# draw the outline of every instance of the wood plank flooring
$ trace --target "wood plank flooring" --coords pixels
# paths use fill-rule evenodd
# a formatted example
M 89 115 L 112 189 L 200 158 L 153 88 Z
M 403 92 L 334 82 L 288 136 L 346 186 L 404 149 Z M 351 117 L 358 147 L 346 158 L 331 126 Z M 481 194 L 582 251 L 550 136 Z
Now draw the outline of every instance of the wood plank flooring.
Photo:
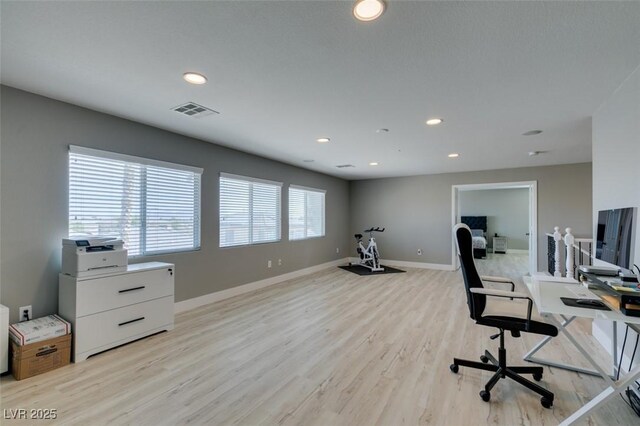
M 407 273 L 363 277 L 334 268 L 177 315 L 175 330 L 127 345 L 43 375 L 19 382 L 5 376 L 0 383 L 0 408 L 56 408 L 59 416 L 55 422 L 39 421 L 34 423 L 76 424 L 80 425 L 119 424 L 157 425 L 161 424 L 282 425 L 555 425 L 600 391 L 604 385 L 601 379 L 546 367 L 542 383 L 557 395 L 552 411 L 541 407 L 538 396 L 510 380 L 501 380 L 493 390 L 491 403 L 484 403 L 477 394 L 491 373 L 462 368 L 457 376 L 448 367 L 454 356 L 476 360 L 486 347 L 496 353 L 497 343 L 488 339 L 495 330 L 475 325 L 468 315 L 460 272 L 409 269 Z M 500 274 L 519 278 L 526 267 L 526 256 L 498 256 L 477 263 L 484 273 Z M 584 424 L 638 424 L 638 419 L 618 397 Z M 539 355 L 580 363 L 580 357 L 559 337 Z M 538 340 L 537 336 L 524 336 L 520 339 L 507 338 L 509 361 L 520 365 L 522 354 Z M 587 321 L 574 325 L 585 331 L 584 341 L 598 354 L 605 353 L 587 334 L 591 327 Z M 1 420 L 3 424 L 29 424 L 25 421 Z

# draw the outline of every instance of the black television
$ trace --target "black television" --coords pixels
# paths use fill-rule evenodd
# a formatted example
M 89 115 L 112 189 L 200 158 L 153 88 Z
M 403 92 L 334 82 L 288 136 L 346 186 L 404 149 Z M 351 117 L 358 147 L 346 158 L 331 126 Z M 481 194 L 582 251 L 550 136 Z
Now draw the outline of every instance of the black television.
M 595 258 L 628 270 L 632 269 L 636 235 L 636 221 L 637 209 L 632 207 L 630 208 L 622 208 L 599 211 L 596 232 L 596 237 Z

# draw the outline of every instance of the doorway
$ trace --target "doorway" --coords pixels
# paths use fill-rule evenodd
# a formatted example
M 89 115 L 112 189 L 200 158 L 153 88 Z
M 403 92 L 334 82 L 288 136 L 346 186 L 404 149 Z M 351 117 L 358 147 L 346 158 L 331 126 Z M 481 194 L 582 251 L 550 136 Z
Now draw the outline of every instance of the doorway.
M 467 199 L 471 191 L 493 191 L 484 193 L 477 192 L 478 195 L 486 194 L 488 199 L 497 190 L 517 189 L 525 190 L 527 203 L 526 210 L 528 214 L 527 226 L 524 232 L 518 232 L 526 235 L 517 235 L 517 239 L 514 237 L 512 247 L 527 247 L 528 251 L 528 271 L 530 275 L 537 271 L 538 246 L 537 235 L 537 181 L 527 181 L 525 182 L 509 182 L 478 184 L 458 185 L 452 185 L 452 227 L 461 221 L 463 214 L 469 214 L 472 210 L 466 209 L 462 211 L 462 204 L 463 199 Z M 487 221 L 489 225 L 487 231 L 492 232 L 486 236 L 488 245 L 492 245 L 493 237 L 496 233 L 503 234 L 507 226 L 506 224 L 498 225 L 499 232 L 496 228 L 491 226 L 491 218 L 489 217 Z M 458 266 L 458 260 L 455 246 L 455 242 L 452 241 L 452 264 L 455 270 Z M 513 248 L 512 251 L 521 251 L 517 248 Z M 517 241 L 522 237 L 523 241 Z M 528 241 L 524 241 L 525 236 Z

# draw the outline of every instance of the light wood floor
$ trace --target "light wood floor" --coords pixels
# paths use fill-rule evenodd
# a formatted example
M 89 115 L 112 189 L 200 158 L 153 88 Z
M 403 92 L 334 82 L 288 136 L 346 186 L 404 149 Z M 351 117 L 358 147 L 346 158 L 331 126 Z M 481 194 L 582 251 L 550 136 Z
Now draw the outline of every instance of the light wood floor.
M 602 380 L 557 369 L 546 368 L 542 383 L 555 393 L 557 402 L 551 411 L 541 407 L 538 396 L 510 380 L 501 380 L 493 390 L 491 403 L 484 403 L 477 394 L 491 373 L 462 368 L 457 376 L 447 368 L 454 356 L 476 360 L 486 347 L 495 352 L 497 343 L 487 338 L 494 330 L 475 325 L 468 315 L 460 273 L 429 270 L 410 270 L 406 273 L 363 277 L 335 268 L 177 315 L 176 329 L 93 357 L 87 361 L 19 382 L 5 376 L 1 381 L 1 408 L 57 408 L 59 424 L 194 424 L 415 425 L 554 425 L 602 390 Z M 589 425 L 638 424 L 638 419 L 618 397 L 589 420 Z M 523 256 L 499 256 L 478 263 L 482 271 L 520 277 Z M 516 363 L 537 338 L 523 335 L 522 339 L 507 338 L 510 363 Z M 558 337 L 543 355 L 580 363 L 579 355 L 567 349 L 569 344 Z M 599 346 L 584 337 L 595 353 L 603 353 Z M 576 325 L 587 332 L 591 327 L 585 321 Z

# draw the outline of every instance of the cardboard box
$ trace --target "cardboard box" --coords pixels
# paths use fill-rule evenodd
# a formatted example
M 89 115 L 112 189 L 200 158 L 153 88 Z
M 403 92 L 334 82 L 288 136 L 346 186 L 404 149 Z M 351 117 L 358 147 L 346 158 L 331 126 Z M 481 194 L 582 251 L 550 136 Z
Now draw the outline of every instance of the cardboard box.
M 16 380 L 20 380 L 53 370 L 70 363 L 71 343 L 71 334 L 65 335 L 34 343 L 20 346 L 15 341 L 11 341 L 12 357 L 12 373 Z

